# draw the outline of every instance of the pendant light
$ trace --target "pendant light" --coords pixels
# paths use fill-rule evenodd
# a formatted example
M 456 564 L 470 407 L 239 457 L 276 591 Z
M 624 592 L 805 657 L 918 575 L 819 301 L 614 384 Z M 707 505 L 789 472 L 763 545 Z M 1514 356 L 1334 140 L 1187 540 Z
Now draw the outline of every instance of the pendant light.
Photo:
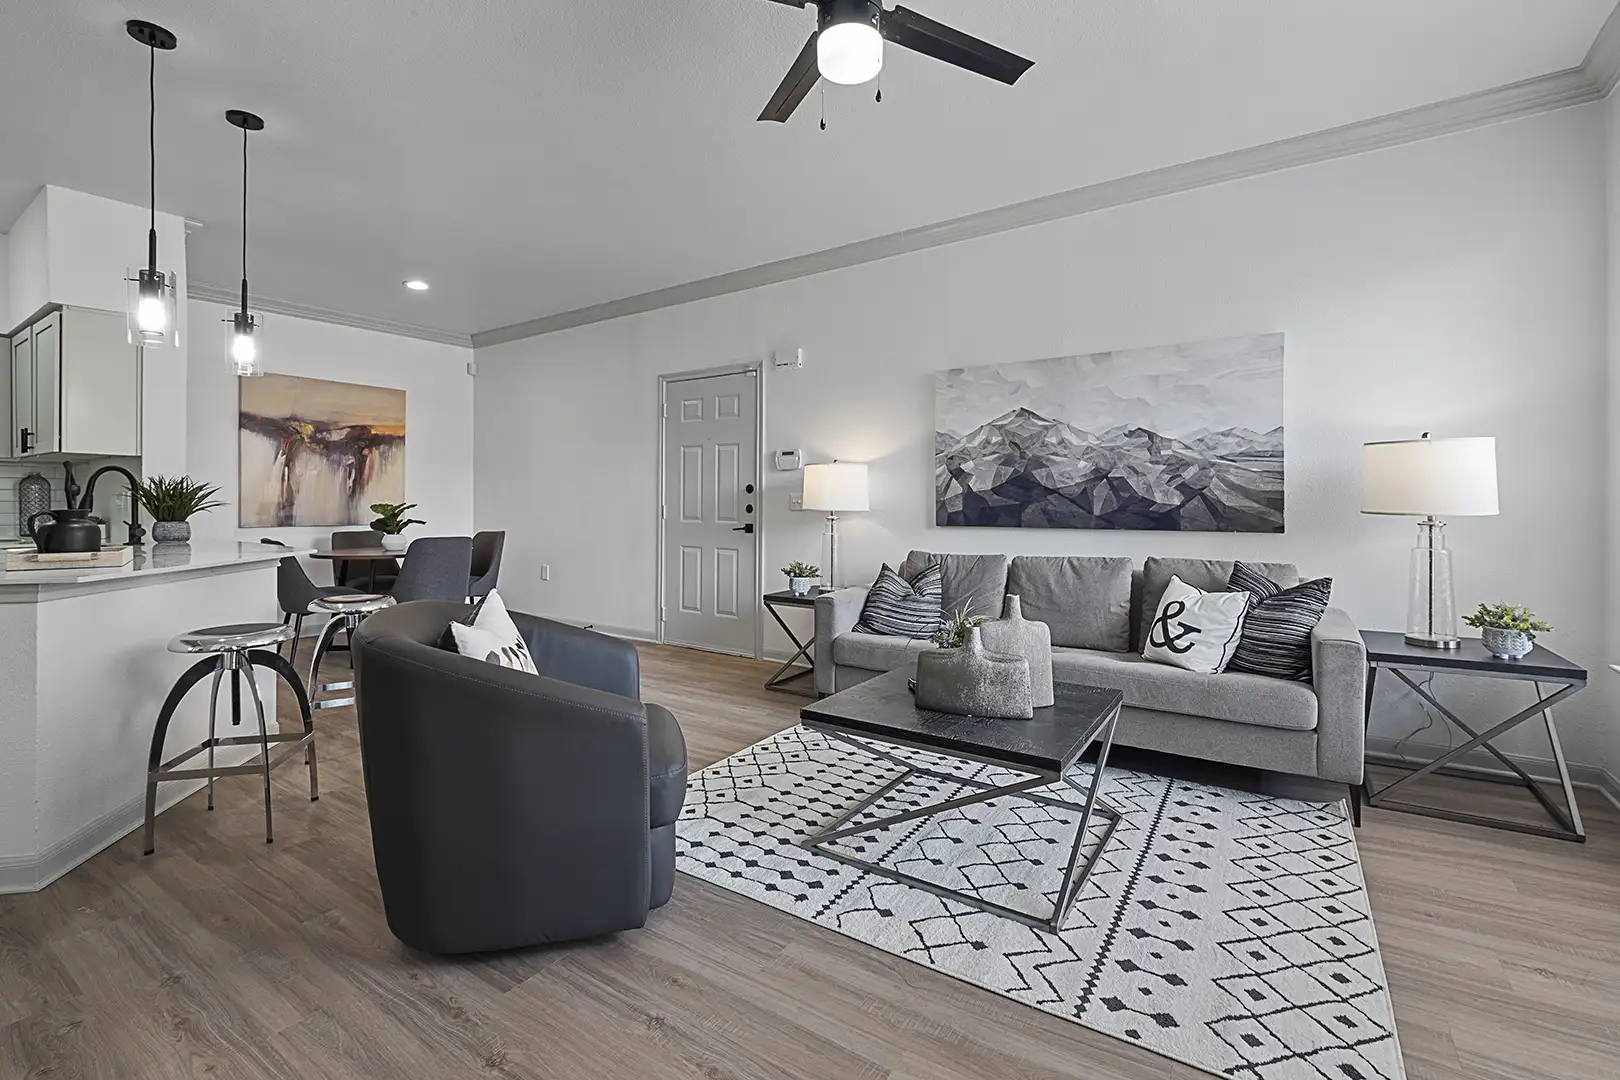
M 176 299 L 177 277 L 158 268 L 155 199 L 156 158 L 155 147 L 155 57 L 157 50 L 170 51 L 177 47 L 176 36 L 166 29 L 144 20 L 130 20 L 125 25 L 130 37 L 149 49 L 149 116 L 150 220 L 146 266 L 138 269 L 131 267 L 126 274 L 128 289 L 128 338 L 130 343 L 146 347 L 179 346 L 179 334 Z
M 264 129 L 264 120 L 251 112 L 233 109 L 226 112 L 226 121 L 242 131 L 242 273 L 240 295 L 240 308 L 227 319 L 227 357 L 236 375 L 243 378 L 264 375 L 262 361 L 263 331 L 262 317 L 251 313 L 248 308 L 247 253 L 248 165 L 248 132 Z

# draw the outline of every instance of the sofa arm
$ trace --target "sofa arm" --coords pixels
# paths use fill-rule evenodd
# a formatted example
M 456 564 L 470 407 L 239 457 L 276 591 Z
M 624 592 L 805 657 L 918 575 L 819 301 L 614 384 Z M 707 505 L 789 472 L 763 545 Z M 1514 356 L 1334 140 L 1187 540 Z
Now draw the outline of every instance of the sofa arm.
M 1313 684 L 1318 697 L 1318 775 L 1323 779 L 1351 784 L 1360 783 L 1363 777 L 1365 749 L 1367 658 L 1364 642 L 1349 615 L 1340 609 L 1329 607 L 1312 633 Z
M 833 644 L 836 638 L 852 631 L 858 621 L 869 591 L 868 587 L 850 587 L 818 595 L 815 602 L 814 653 L 815 686 L 818 693 L 824 695 L 836 692 L 835 663 L 833 656 Z
M 525 642 L 540 675 L 568 683 L 639 700 L 639 663 L 637 650 L 631 643 L 567 624 L 512 611 L 511 616 Z

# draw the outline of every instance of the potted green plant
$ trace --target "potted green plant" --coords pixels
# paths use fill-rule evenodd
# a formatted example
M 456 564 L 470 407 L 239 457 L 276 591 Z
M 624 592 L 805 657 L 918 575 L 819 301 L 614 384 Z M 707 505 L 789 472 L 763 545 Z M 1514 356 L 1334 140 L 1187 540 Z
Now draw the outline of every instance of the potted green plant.
M 781 571 L 789 580 L 790 591 L 797 597 L 805 597 L 810 595 L 819 584 L 820 569 L 816 566 L 795 560 Z
M 984 617 L 967 614 L 968 609 L 966 604 L 955 613 L 945 617 L 939 630 L 929 639 L 938 648 L 945 649 L 962 648 L 966 643 L 971 631 L 982 624 Z
M 1491 655 L 1504 659 L 1520 659 L 1532 651 L 1537 633 L 1552 631 L 1551 625 L 1538 619 L 1527 607 L 1516 607 L 1505 604 L 1487 605 L 1482 603 L 1474 614 L 1464 617 L 1464 623 L 1481 630 L 1482 644 Z
M 388 551 L 404 551 L 409 544 L 402 535 L 410 525 L 427 523 L 421 519 L 409 518 L 405 515 L 411 510 L 416 508 L 418 504 L 401 502 L 399 503 L 376 503 L 370 505 L 370 510 L 379 516 L 370 523 L 370 528 L 382 535 L 382 546 Z
M 153 520 L 151 535 L 155 544 L 184 544 L 191 539 L 190 516 L 227 504 L 214 498 L 220 488 L 186 476 L 156 476 L 136 482 L 134 494 L 137 501 Z

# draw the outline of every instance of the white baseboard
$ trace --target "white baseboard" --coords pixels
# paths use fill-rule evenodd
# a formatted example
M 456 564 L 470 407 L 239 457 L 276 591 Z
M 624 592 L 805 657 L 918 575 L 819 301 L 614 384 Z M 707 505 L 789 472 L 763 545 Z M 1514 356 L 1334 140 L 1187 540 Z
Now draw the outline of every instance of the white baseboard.
M 1407 764 L 1417 767 L 1445 753 L 1450 747 L 1439 744 L 1373 736 L 1368 738 L 1366 752 L 1369 761 L 1381 764 Z M 1599 766 L 1567 763 L 1572 782 L 1577 787 L 1595 791 L 1604 796 L 1616 809 L 1620 809 L 1620 781 L 1614 774 Z M 1462 757 L 1456 766 L 1465 770 L 1495 777 L 1514 777 L 1491 754 L 1481 747 Z M 1557 785 L 1556 765 L 1551 758 L 1511 754 L 1507 757 L 1537 780 Z M 1405 748 L 1405 756 L 1396 753 L 1397 745 Z
M 38 891 L 144 825 L 144 792 L 140 797 L 103 815 L 34 858 L 18 857 L 0 858 L 0 894 Z M 205 787 L 206 780 L 169 781 L 160 786 L 157 807 L 158 816 Z M 242 764 L 258 754 L 252 746 L 217 751 L 216 760 L 224 766 Z

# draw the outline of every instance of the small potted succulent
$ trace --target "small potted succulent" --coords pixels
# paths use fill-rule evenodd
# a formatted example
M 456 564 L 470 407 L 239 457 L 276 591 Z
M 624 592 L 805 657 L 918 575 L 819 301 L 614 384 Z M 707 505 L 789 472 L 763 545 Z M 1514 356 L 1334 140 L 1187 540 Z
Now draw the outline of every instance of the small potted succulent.
M 226 504 L 215 498 L 220 488 L 183 475 L 172 477 L 156 475 L 138 482 L 134 494 L 137 501 L 153 520 L 151 535 L 155 544 L 183 544 L 189 542 L 192 534 L 189 517 Z
M 946 649 L 960 648 L 965 645 L 972 631 L 983 623 L 983 617 L 966 614 L 968 609 L 965 605 L 954 614 L 945 617 L 939 630 L 929 639 L 937 648 Z
M 795 560 L 781 571 L 789 580 L 789 587 L 794 597 L 807 597 L 815 591 L 819 583 L 820 573 L 819 567 Z
M 368 509 L 379 516 L 370 523 L 370 528 L 382 535 L 382 547 L 388 551 L 401 552 L 406 550 L 408 543 L 403 534 L 408 527 L 415 524 L 426 524 L 424 520 L 405 517 L 409 511 L 416 508 L 418 504 L 399 502 L 401 503 L 372 503 Z
M 1520 659 L 1532 651 L 1537 633 L 1551 632 L 1551 625 L 1536 618 L 1534 613 L 1525 607 L 1516 607 L 1505 604 L 1487 605 L 1482 603 L 1475 613 L 1462 619 L 1467 624 L 1481 630 L 1483 646 L 1491 655 L 1504 659 Z

